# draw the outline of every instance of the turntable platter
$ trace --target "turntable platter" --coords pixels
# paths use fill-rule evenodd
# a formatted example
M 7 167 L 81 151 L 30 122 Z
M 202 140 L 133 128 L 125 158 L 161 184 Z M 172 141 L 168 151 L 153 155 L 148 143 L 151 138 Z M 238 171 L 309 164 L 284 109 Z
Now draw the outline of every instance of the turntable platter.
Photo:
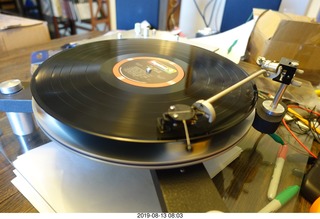
M 149 165 L 166 165 L 186 163 L 213 155 L 217 151 L 222 151 L 221 146 L 204 154 L 190 157 L 175 157 L 157 160 L 148 150 L 164 153 L 169 145 L 184 145 L 185 136 L 183 131 L 163 136 L 157 128 L 157 120 L 171 105 L 180 104 L 191 105 L 200 99 L 206 99 L 229 87 L 248 76 L 246 72 L 230 61 L 216 54 L 206 50 L 189 44 L 152 39 L 122 39 L 120 40 L 108 40 L 85 44 L 64 51 L 50 58 L 41 65 L 32 77 L 31 90 L 34 99 L 33 103 L 37 121 L 49 136 L 72 149 L 95 158 L 113 162 L 122 163 Z M 190 136 L 192 142 L 211 141 L 212 136 L 223 135 L 247 119 L 254 109 L 257 94 L 253 83 L 249 82 L 214 103 L 217 119 L 212 123 L 201 121 L 190 129 Z M 148 158 L 132 158 L 126 151 L 125 156 L 119 155 L 129 148 L 133 151 L 138 151 L 142 154 L 146 153 Z

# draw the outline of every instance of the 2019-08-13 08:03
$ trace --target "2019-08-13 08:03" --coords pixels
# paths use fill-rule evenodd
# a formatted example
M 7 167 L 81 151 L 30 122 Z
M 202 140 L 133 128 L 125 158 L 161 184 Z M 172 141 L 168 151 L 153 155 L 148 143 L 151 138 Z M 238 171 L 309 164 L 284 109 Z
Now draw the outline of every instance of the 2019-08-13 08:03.
M 137 213 L 137 218 L 183 218 L 183 213 Z

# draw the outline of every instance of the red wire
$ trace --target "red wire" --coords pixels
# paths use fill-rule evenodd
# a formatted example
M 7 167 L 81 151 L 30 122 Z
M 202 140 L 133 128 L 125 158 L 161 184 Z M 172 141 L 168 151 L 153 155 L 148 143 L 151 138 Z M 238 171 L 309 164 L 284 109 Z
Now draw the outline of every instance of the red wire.
M 285 127 L 289 132 L 296 140 L 311 156 L 317 159 L 317 156 L 312 153 L 300 140 L 292 131 L 287 124 L 284 119 L 282 119 L 282 123 L 283 123 Z
M 318 116 L 320 116 L 320 113 L 317 112 L 309 109 L 307 108 L 302 107 L 298 105 L 289 105 L 286 107 L 291 108 L 299 108 L 304 110 L 310 113 L 312 113 Z

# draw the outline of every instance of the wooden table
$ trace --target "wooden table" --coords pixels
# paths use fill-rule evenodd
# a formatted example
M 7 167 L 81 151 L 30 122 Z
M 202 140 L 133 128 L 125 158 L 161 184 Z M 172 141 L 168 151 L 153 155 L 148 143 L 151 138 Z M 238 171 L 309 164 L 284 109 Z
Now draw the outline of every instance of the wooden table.
M 63 45 L 67 43 L 95 37 L 102 35 L 102 32 L 90 32 L 85 34 L 72 36 L 53 40 L 49 43 L 16 50 L 7 52 L 0 55 L 0 82 L 11 79 L 17 78 L 23 81 L 27 81 L 31 79 L 30 66 L 30 54 L 35 51 L 42 50 L 53 50 L 58 49 Z M 11 181 L 15 176 L 12 172 L 14 168 L 0 152 L 0 212 L 38 212 L 21 193 L 12 185 Z M 298 200 L 295 204 L 295 206 L 291 206 L 289 211 L 298 212 L 308 212 L 310 205 L 303 197 L 299 197 Z M 247 63 L 242 63 L 239 65 L 249 73 L 256 71 L 257 67 Z M 223 183 L 220 176 L 216 176 L 213 181 L 220 190 Z M 319 145 L 314 143 L 313 152 L 318 153 L 319 149 Z M 233 209 L 241 208 L 241 203 L 233 203 Z M 3 112 L 0 116 L 1 117 L 5 116 Z M 258 193 L 256 199 L 260 198 Z M 266 168 L 266 169 L 270 172 L 270 168 Z M 259 186 L 257 186 L 257 191 L 259 191 Z M 253 199 L 251 204 L 255 204 Z M 231 166 L 230 166 L 230 168 L 236 168 Z M 247 206 L 247 203 L 243 204 Z

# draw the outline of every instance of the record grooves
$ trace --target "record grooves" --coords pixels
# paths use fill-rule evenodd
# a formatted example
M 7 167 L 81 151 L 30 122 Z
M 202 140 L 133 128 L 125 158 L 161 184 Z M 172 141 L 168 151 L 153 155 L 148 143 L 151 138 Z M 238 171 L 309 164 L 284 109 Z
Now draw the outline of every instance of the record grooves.
M 64 51 L 50 58 L 41 65 L 32 77 L 31 90 L 36 105 L 46 114 L 70 130 L 98 138 L 138 143 L 155 143 L 184 141 L 185 137 L 184 131 L 162 135 L 157 128 L 157 119 L 165 113 L 171 105 L 180 104 L 191 105 L 201 99 L 206 99 L 216 94 L 246 77 L 247 73 L 230 61 L 216 54 L 201 48 L 182 43 L 152 39 L 124 39 L 120 40 L 108 40 L 85 44 Z M 213 135 L 224 132 L 240 123 L 250 115 L 253 110 L 257 96 L 255 85 L 249 82 L 214 103 L 217 118 L 212 125 L 206 121 L 201 121 L 195 126 L 190 127 L 190 136 L 192 140 L 206 139 Z M 128 61 L 137 59 L 138 61 L 132 63 Z

